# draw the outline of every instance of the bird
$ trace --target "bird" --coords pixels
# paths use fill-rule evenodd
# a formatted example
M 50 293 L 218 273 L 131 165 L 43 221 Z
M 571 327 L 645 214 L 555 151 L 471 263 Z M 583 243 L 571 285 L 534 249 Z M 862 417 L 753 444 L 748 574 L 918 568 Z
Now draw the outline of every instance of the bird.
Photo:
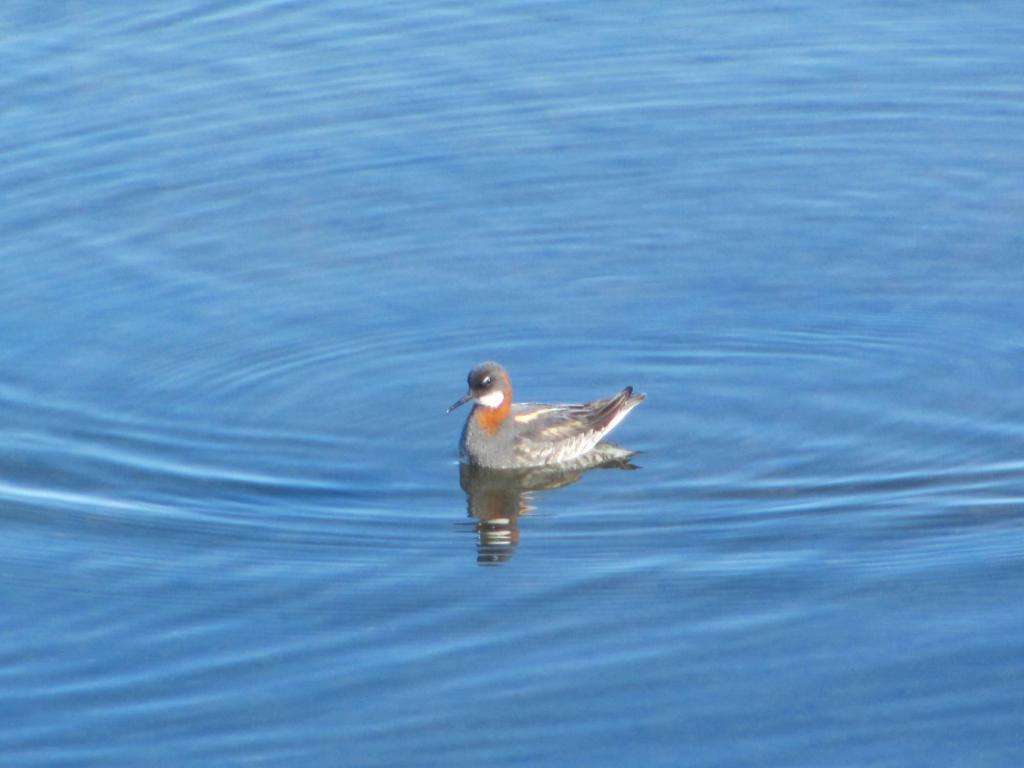
M 511 382 L 507 371 L 498 363 L 489 361 L 477 365 L 468 374 L 468 392 L 446 410 L 448 414 L 469 401 L 475 403 L 466 420 L 460 440 L 460 458 L 465 463 L 494 469 L 518 469 L 571 462 L 594 452 L 616 456 L 631 455 L 621 448 L 599 442 L 634 408 L 647 397 L 628 387 L 611 397 L 580 404 L 549 404 L 513 403 Z

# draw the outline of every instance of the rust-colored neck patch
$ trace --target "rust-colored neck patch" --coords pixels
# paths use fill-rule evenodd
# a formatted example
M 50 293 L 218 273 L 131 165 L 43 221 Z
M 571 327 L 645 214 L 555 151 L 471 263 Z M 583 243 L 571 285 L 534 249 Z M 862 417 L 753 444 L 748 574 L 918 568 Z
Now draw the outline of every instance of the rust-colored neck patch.
M 478 405 L 474 408 L 474 417 L 479 425 L 490 434 L 494 434 L 509 415 L 511 411 L 512 399 L 512 390 L 507 376 L 503 376 L 503 389 L 504 397 L 500 405 L 494 408 Z

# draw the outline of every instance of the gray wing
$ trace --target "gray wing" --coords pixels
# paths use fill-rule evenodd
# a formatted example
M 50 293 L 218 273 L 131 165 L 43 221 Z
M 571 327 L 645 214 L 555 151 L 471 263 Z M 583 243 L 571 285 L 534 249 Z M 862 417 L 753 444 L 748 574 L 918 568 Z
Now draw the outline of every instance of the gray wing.
M 528 420 L 517 437 L 514 448 L 518 456 L 528 461 L 552 462 L 571 459 L 593 448 L 600 440 L 623 416 L 643 399 L 644 395 L 634 395 L 630 386 L 614 396 L 578 405 L 566 405 L 550 407 L 545 411 L 542 406 L 532 412 L 528 411 L 519 418 Z

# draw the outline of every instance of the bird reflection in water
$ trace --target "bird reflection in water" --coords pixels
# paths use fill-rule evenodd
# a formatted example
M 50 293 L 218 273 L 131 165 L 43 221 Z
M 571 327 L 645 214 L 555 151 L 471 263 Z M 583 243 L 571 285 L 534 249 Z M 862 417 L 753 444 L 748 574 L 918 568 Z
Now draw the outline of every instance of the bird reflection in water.
M 471 521 L 468 526 L 478 538 L 477 561 L 479 565 L 500 565 L 511 559 L 520 540 L 519 518 L 533 510 L 532 499 L 535 492 L 555 489 L 570 485 L 580 479 L 584 473 L 592 469 L 638 469 L 629 460 L 636 454 L 609 444 L 603 444 L 591 453 L 567 463 L 522 469 L 493 469 L 460 463 L 460 484 L 467 496 L 468 515 Z

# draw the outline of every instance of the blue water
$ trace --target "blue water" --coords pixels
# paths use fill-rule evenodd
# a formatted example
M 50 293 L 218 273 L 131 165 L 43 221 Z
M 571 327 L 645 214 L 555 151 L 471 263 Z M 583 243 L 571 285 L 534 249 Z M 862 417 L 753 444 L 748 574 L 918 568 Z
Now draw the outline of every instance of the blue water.
M 3 766 L 469 766 L 1020 766 L 1024 752 L 1024 5 L 1012 4 L 815 3 L 205 3 L 177 1 L 148 8 L 100 3 L 10 3 L 0 14 L 0 758 Z M 638 469 L 603 469 L 510 488 L 460 478 L 456 447 L 464 411 L 445 416 L 472 364 L 501 360 L 523 400 L 560 402 L 604 397 L 630 383 L 649 397 L 615 432 Z

